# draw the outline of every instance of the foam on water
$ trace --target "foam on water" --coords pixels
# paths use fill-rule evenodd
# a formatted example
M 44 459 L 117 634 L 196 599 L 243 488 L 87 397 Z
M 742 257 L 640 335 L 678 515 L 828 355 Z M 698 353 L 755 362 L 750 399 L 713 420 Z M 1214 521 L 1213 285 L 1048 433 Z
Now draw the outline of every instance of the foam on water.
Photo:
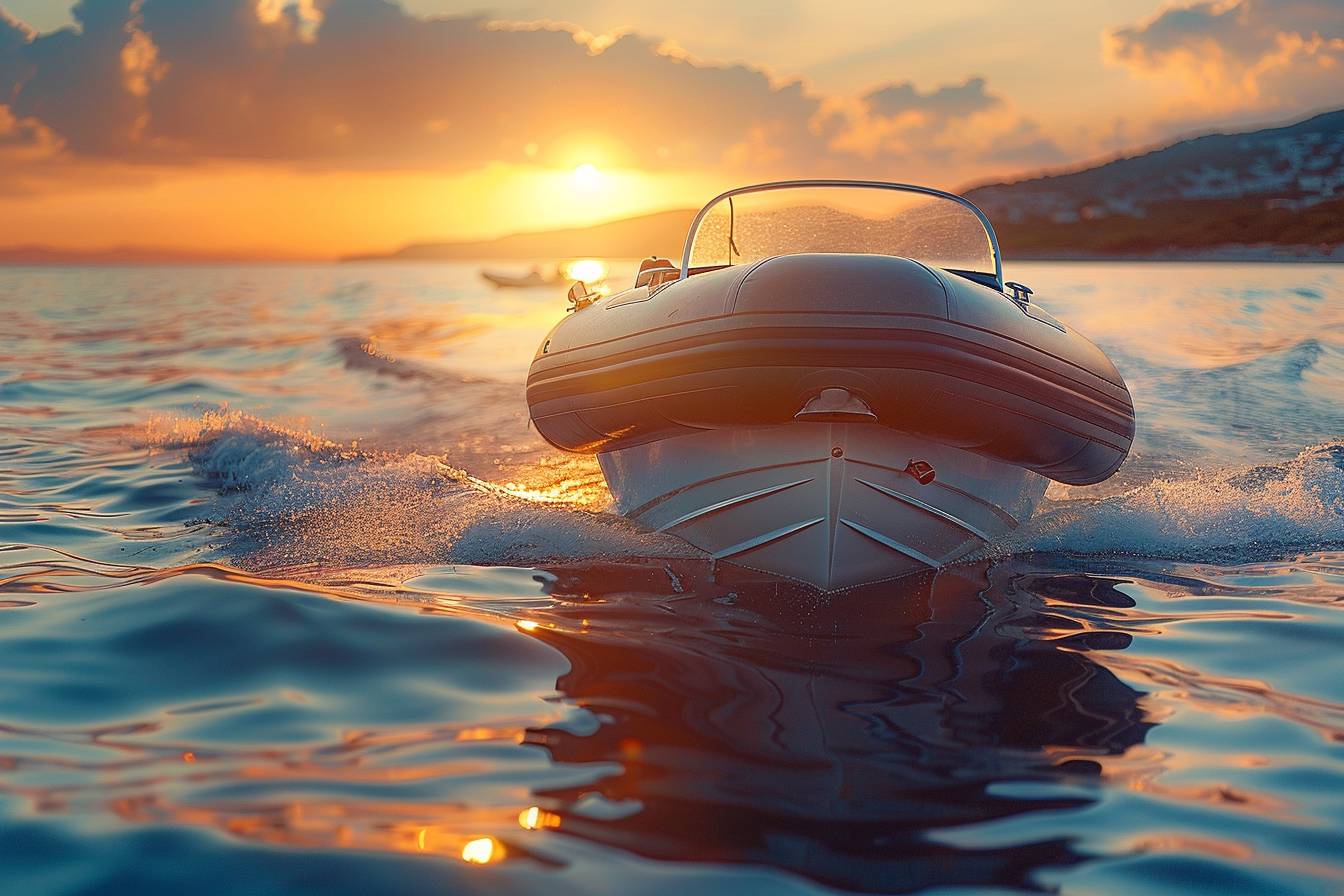
M 680 540 L 649 531 L 615 515 L 590 513 L 568 504 L 481 480 L 433 456 L 361 450 L 357 444 L 341 444 L 297 428 L 276 425 L 236 412 L 210 412 L 198 418 L 159 419 L 149 429 L 150 444 L 186 450 L 196 473 L 219 492 L 203 511 L 203 518 L 221 525 L 220 549 L 229 557 L 245 559 L 249 566 L 454 564 L 518 565 L 584 558 L 696 556 L 698 552 Z
M 1286 462 L 1238 469 L 1201 472 L 1181 477 L 1161 477 L 1121 493 L 1102 498 L 1080 498 L 1048 501 L 1007 546 L 1012 550 L 1062 551 L 1083 554 L 1117 553 L 1193 561 L 1233 562 L 1289 556 L 1303 551 L 1336 549 L 1344 545 L 1344 442 L 1334 441 L 1308 447 Z
M 151 445 L 186 449 L 196 475 L 218 492 L 201 511 L 201 520 L 222 524 L 219 551 L 250 566 L 478 564 L 519 565 L 588 559 L 690 557 L 699 553 L 685 543 L 609 513 L 597 513 L 543 496 L 542 491 L 514 489 L 475 477 L 435 456 L 368 450 L 234 412 L 211 412 L 196 418 L 160 419 L 149 428 Z M 1078 490 L 1056 487 L 1033 519 L 1002 547 L 1006 553 L 1063 552 L 1081 555 L 1124 554 L 1196 562 L 1264 560 L 1344 547 L 1344 442 L 1333 441 L 1304 448 L 1286 462 L 1162 477 L 1107 497 L 1077 497 Z

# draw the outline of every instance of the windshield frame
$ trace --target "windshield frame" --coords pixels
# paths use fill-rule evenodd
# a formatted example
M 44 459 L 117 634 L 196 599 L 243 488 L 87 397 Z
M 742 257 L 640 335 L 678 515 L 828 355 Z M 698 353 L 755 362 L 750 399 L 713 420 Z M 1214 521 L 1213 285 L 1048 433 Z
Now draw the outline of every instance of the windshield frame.
M 958 194 L 919 185 L 893 182 L 843 179 L 805 179 L 767 182 L 740 187 L 721 193 L 703 206 L 692 221 L 685 242 L 679 280 L 686 280 L 690 274 L 690 261 L 696 235 L 703 220 L 710 211 L 722 202 L 732 197 L 754 193 L 793 188 L 871 188 L 916 193 L 953 201 L 970 210 L 980 222 L 988 238 L 994 262 L 994 272 L 975 272 L 951 271 L 964 276 L 975 274 L 993 277 L 995 286 L 1001 293 L 1004 288 L 1001 252 L 997 236 L 991 223 L 983 211 L 973 203 Z

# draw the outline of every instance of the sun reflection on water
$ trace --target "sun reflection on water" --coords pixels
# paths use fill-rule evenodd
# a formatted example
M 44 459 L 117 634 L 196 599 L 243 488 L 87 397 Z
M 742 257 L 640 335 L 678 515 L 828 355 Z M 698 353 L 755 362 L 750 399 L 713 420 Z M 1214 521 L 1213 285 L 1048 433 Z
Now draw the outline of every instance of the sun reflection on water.
M 546 828 L 554 828 L 560 826 L 560 817 L 553 813 L 543 810 L 538 806 L 531 806 L 520 813 L 518 817 L 519 826 L 525 830 L 534 831 Z
M 461 856 L 464 861 L 471 864 L 487 864 L 502 856 L 502 852 L 499 848 L 498 842 L 493 838 L 488 836 L 472 839 L 462 847 Z

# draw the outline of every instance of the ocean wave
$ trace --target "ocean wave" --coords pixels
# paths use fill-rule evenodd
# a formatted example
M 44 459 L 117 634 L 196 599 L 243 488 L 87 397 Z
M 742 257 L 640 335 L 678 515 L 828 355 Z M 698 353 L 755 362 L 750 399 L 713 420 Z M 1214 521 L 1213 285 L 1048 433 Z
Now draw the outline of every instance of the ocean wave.
M 346 369 L 404 380 L 421 381 L 430 385 L 504 385 L 510 387 L 510 398 L 513 391 L 512 385 L 480 376 L 470 376 L 460 372 L 443 369 L 416 359 L 394 355 L 376 335 L 364 336 L 338 336 L 331 341 L 332 349 Z M 469 335 L 475 331 L 470 328 L 464 328 L 462 333 Z
M 1310 370 L 1326 367 L 1333 369 L 1344 357 L 1344 349 L 1333 342 L 1312 337 L 1285 344 L 1266 344 L 1255 348 L 1243 347 L 1239 350 L 1248 356 L 1237 361 L 1206 369 L 1186 372 L 1188 377 L 1207 380 L 1242 379 L 1248 382 L 1270 382 L 1291 383 L 1301 381 Z

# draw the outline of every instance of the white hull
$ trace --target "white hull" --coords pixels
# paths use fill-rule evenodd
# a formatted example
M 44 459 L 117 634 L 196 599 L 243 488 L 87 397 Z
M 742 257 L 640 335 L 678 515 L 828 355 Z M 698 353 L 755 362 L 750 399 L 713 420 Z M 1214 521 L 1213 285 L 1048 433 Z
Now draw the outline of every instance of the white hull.
M 620 513 L 685 540 L 719 560 L 803 581 L 825 590 L 836 590 L 933 569 L 979 552 L 1027 519 L 1044 493 L 1048 480 L 1030 471 L 873 424 L 800 422 L 765 427 L 708 430 L 597 455 Z M 937 473 L 933 481 L 923 485 L 905 469 L 913 461 L 926 461 Z

